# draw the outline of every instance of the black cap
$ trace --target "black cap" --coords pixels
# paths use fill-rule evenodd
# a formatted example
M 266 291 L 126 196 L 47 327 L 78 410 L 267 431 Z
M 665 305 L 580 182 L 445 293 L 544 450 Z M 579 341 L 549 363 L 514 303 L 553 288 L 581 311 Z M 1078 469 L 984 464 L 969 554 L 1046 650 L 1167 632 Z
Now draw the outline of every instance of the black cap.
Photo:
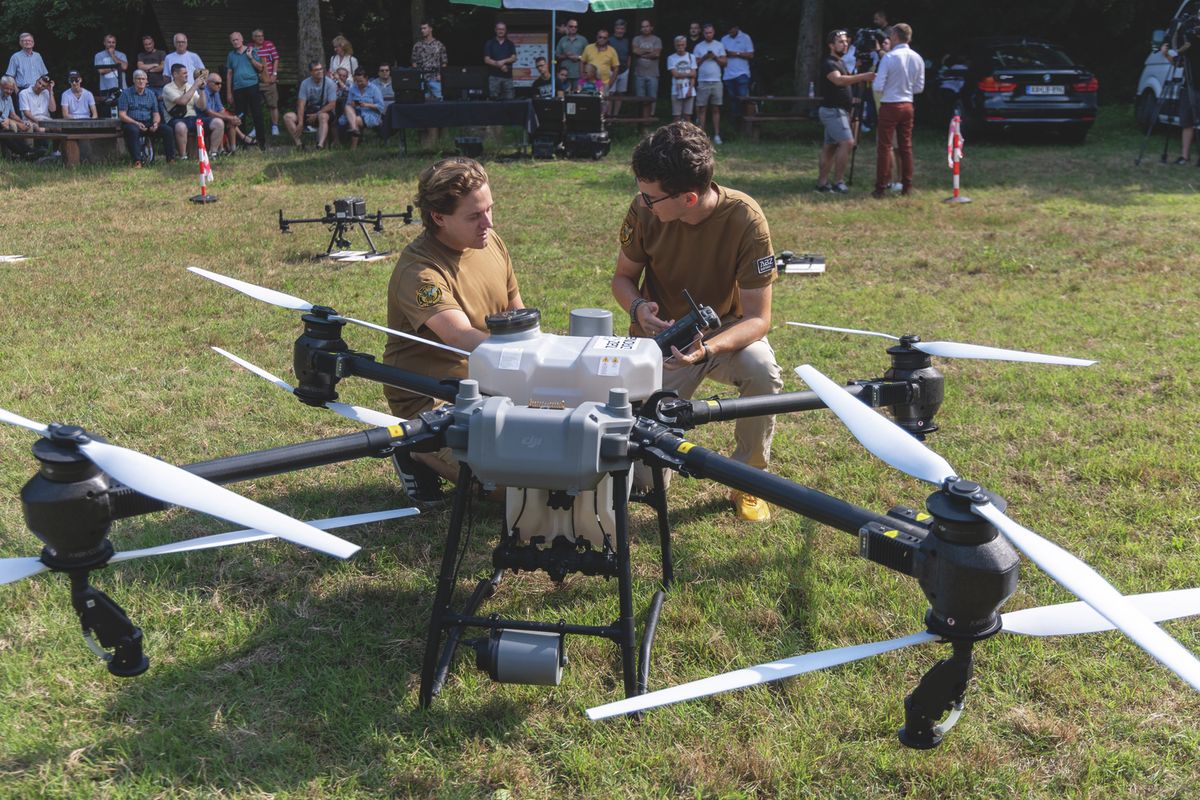
M 75 70 L 68 71 L 68 79 L 75 78 L 82 78 L 81 73 Z M 47 79 L 48 81 L 48 76 Z

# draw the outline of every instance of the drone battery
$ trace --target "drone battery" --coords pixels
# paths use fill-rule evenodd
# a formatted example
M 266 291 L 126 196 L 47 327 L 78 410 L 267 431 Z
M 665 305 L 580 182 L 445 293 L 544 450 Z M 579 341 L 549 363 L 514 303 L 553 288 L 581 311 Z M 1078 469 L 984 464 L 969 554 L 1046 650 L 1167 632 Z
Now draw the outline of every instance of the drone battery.
M 564 147 L 567 157 L 575 159 L 584 159 L 599 160 L 606 156 L 609 152 L 611 144 L 609 133 L 605 131 L 597 132 L 569 132 L 565 134 Z
M 365 217 L 366 213 L 366 204 L 364 199 L 359 197 L 340 198 L 334 201 L 334 216 L 339 219 L 358 218 Z
M 562 635 L 557 633 L 494 628 L 489 637 L 476 645 L 476 663 L 478 668 L 488 673 L 496 682 L 530 685 L 558 686 L 561 682 L 563 667 L 567 660 L 564 652 Z

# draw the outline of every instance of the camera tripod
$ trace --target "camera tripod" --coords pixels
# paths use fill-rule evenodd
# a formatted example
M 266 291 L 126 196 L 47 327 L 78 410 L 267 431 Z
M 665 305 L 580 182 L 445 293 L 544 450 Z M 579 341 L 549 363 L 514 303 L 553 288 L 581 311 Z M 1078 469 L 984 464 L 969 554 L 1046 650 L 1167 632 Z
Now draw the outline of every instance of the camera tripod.
M 1175 48 L 1176 54 L 1172 60 L 1157 103 L 1148 123 L 1138 155 L 1135 160 L 1135 165 L 1140 166 L 1155 128 L 1159 123 L 1161 113 L 1168 99 L 1167 89 L 1182 71 L 1182 81 L 1178 84 L 1176 103 L 1176 111 L 1180 116 L 1180 126 L 1182 131 L 1181 105 L 1184 101 L 1191 102 L 1191 98 L 1184 95 L 1185 92 L 1191 92 L 1194 85 L 1190 61 L 1185 54 L 1191 44 L 1185 44 L 1183 48 Z M 1195 19 L 1193 15 L 1184 13 L 1173 19 L 1171 31 L 1166 40 L 1172 47 L 1183 30 L 1183 25 L 1191 17 L 1193 26 L 1200 25 L 1200 20 Z M 1160 164 L 1167 164 L 1170 141 L 1172 137 L 1170 128 L 1165 126 L 1162 152 L 1160 156 Z M 1193 109 L 1193 115 L 1198 110 Z

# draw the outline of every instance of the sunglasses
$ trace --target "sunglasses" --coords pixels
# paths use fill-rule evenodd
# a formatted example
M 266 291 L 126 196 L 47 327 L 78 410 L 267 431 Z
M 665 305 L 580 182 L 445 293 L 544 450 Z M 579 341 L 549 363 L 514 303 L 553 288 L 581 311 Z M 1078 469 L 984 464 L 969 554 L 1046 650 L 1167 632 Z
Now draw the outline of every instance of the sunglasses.
M 82 79 L 78 77 L 74 77 L 69 79 L 71 83 L 77 83 L 82 81 Z

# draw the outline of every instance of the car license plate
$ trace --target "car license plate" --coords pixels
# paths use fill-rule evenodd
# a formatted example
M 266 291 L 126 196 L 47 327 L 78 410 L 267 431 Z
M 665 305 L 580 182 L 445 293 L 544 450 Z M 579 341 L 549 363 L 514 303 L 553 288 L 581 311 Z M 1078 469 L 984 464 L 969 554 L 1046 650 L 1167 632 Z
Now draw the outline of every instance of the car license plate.
M 1061 95 L 1065 94 L 1065 87 L 1061 85 L 1030 85 L 1025 88 L 1028 95 Z

